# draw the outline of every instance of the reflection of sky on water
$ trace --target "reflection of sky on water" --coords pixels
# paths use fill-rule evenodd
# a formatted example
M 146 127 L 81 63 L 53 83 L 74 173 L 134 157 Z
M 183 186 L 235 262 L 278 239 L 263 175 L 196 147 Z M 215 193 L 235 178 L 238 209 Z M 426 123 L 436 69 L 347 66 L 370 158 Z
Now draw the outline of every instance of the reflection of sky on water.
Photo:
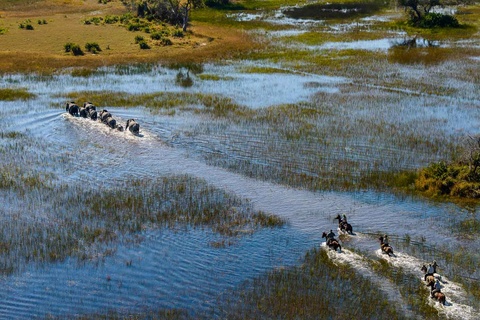
M 103 258 L 96 262 L 79 263 L 71 260 L 28 271 L 19 275 L 0 279 L 3 290 L 0 294 L 0 314 L 10 319 L 27 319 L 33 316 L 58 315 L 105 312 L 109 309 L 117 310 L 140 311 L 151 308 L 181 308 L 189 311 L 206 312 L 215 306 L 218 298 L 244 281 L 255 277 L 266 271 L 276 267 L 290 266 L 298 263 L 304 252 L 316 244 L 289 228 L 263 230 L 253 235 L 248 235 L 238 240 L 233 245 L 222 248 L 214 248 L 208 244 L 213 241 L 220 241 L 221 237 L 201 229 L 187 230 L 181 228 L 177 230 L 162 230 L 146 232 L 144 241 L 139 244 L 120 248 L 114 256 Z
M 35 82 L 30 81 L 22 76 L 9 76 L 0 81 L 0 87 L 13 85 L 18 86 L 28 86 L 31 92 L 41 95 L 49 95 L 62 94 L 66 92 L 78 92 L 87 90 L 96 91 L 116 91 L 136 94 L 141 93 L 164 92 L 184 92 L 193 93 L 216 94 L 228 97 L 242 105 L 253 108 L 259 108 L 283 104 L 295 103 L 308 100 L 311 95 L 318 91 L 331 92 L 338 92 L 337 85 L 344 82 L 344 78 L 312 74 L 264 73 L 241 73 L 238 69 L 251 66 L 260 67 L 247 62 L 228 66 L 220 66 L 208 65 L 204 66 L 204 73 L 215 74 L 225 78 L 225 80 L 200 80 L 190 73 L 194 81 L 193 87 L 185 88 L 181 87 L 175 82 L 178 71 L 160 67 L 144 74 L 119 75 L 108 72 L 103 72 L 99 75 L 87 77 L 72 77 L 68 75 L 55 76 L 47 81 Z M 318 83 L 316 87 L 312 88 L 311 83 Z

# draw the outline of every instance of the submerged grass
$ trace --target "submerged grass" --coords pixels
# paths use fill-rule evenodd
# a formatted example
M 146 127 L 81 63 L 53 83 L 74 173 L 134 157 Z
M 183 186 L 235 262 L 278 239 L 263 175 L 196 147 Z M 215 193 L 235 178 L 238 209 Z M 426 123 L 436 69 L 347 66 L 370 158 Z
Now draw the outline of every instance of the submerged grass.
M 121 182 L 111 189 L 103 190 L 87 190 L 82 187 L 59 186 L 47 188 L 41 183 L 30 183 L 29 192 L 19 193 L 20 201 L 33 205 L 38 201 L 51 203 L 50 211 L 45 213 L 45 217 L 32 217 L 19 213 L 9 215 L 5 213 L 0 231 L 0 272 L 7 273 L 18 271 L 29 262 L 37 263 L 59 261 L 71 256 L 81 259 L 90 259 L 94 256 L 110 255 L 114 253 L 116 244 L 129 239 L 131 235 L 150 228 L 174 227 L 178 225 L 206 226 L 226 237 L 237 237 L 246 233 L 246 229 L 251 233 L 262 226 L 275 227 L 283 225 L 285 221 L 261 212 L 256 213 L 251 206 L 243 200 L 207 185 L 204 181 L 185 176 L 174 176 L 150 180 L 133 180 Z M 5 188 L 13 187 L 8 183 L 14 179 L 1 178 Z
M 7 88 L 0 88 L 0 101 L 2 101 L 27 100 L 33 99 L 37 96 L 35 94 L 28 92 L 28 90 L 24 88 L 15 89 Z
M 335 319 L 382 318 L 397 319 L 402 317 L 397 311 L 394 305 L 390 303 L 371 281 L 358 274 L 353 268 L 347 265 L 334 263 L 328 256 L 327 251 L 320 249 L 312 249 L 307 253 L 301 266 L 289 268 L 279 268 L 246 283 L 235 291 L 224 304 L 220 304 L 218 312 L 221 318 L 236 319 L 254 318 L 263 319 Z

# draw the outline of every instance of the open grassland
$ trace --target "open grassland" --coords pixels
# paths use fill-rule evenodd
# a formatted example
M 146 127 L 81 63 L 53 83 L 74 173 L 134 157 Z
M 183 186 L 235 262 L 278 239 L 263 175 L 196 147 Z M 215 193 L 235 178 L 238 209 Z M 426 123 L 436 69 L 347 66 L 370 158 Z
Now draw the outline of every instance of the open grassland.
M 52 73 L 60 69 L 70 67 L 82 67 L 92 69 L 103 66 L 139 62 L 171 62 L 208 61 L 238 56 L 242 52 L 251 50 L 256 45 L 240 30 L 210 25 L 200 22 L 194 23 L 184 37 L 169 37 L 172 45 L 162 45 L 150 39 L 151 34 L 144 31 L 129 31 L 127 26 L 116 23 L 85 24 L 85 21 L 95 18 L 104 18 L 108 16 L 126 14 L 127 10 L 116 0 L 105 5 L 90 0 L 83 2 L 75 2 L 59 6 L 48 1 L 39 1 L 25 7 L 7 7 L 1 14 L 0 27 L 3 31 L 1 41 L 5 44 L 0 51 L 0 71 L 4 73 L 26 72 Z M 86 54 L 82 56 L 74 56 L 63 48 L 68 43 L 78 44 Z M 85 51 L 84 45 L 93 42 L 97 43 L 103 51 L 93 54 Z M 141 49 L 135 39 L 138 35 L 150 41 L 150 49 Z M 18 27 L 22 24 L 31 24 L 33 30 Z M 49 5 L 55 6 L 56 10 L 48 11 Z M 161 24 L 151 28 L 162 28 Z M 38 9 L 45 5 L 47 9 Z M 169 27 L 173 33 L 175 28 Z

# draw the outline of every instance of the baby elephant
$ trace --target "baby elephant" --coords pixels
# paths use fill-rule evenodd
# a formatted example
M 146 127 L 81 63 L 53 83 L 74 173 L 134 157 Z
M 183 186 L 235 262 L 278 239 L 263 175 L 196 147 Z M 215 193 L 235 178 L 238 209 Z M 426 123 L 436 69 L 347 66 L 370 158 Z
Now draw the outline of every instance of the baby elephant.
M 138 135 L 140 126 L 134 119 L 130 119 L 128 120 L 127 120 L 125 128 L 129 130 L 131 132 Z
M 70 115 L 75 116 L 79 116 L 80 109 L 78 105 L 74 102 L 73 101 L 71 102 L 67 102 L 66 105 L 66 110 Z

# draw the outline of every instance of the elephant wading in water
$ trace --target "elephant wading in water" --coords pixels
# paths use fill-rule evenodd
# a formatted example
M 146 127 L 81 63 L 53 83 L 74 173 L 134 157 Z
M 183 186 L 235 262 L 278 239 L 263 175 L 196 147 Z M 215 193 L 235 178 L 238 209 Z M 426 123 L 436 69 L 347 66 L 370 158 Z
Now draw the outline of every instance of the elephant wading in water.
M 88 102 L 84 103 L 84 105 L 86 112 L 86 116 L 92 120 L 97 120 L 98 115 L 97 114 L 96 108 L 92 103 Z
M 117 124 L 116 120 L 112 117 L 111 113 L 105 109 L 100 112 L 100 121 L 108 126 L 113 129 L 117 129 L 119 131 L 124 131 L 124 130 L 123 126 Z
M 128 119 L 126 123 L 125 129 L 127 129 L 134 134 L 138 134 L 139 132 L 140 125 L 133 119 Z
M 75 116 L 79 116 L 80 114 L 80 109 L 78 105 L 74 102 L 73 101 L 71 102 L 67 102 L 66 105 L 66 110 L 70 115 Z

